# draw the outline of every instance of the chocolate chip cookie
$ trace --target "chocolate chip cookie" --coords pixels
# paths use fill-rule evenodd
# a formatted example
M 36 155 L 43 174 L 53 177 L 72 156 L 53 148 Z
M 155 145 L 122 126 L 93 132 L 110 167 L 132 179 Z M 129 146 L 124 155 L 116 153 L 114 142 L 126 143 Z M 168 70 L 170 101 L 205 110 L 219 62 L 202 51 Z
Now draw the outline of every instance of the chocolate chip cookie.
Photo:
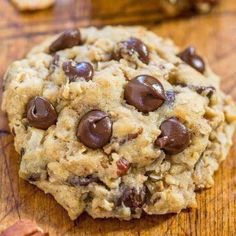
M 24 59 L 14 62 L 8 69 L 5 76 L 2 108 L 8 115 L 10 128 L 14 136 L 16 150 L 21 155 L 20 176 L 54 197 L 68 212 L 71 219 L 76 219 L 84 210 L 94 217 L 114 217 L 127 220 L 140 217 L 143 211 L 149 214 L 162 214 L 181 211 L 181 209 L 196 207 L 196 190 L 210 187 L 214 184 L 213 175 L 227 155 L 232 141 L 236 118 L 236 108 L 230 97 L 224 94 L 219 88 L 220 78 L 214 74 L 199 51 L 192 47 L 180 50 L 168 39 L 163 39 L 141 27 L 108 27 L 100 29 L 90 28 L 68 30 L 59 35 L 49 39 L 33 49 Z
M 162 17 L 170 17 L 182 15 L 188 15 L 192 13 L 206 13 L 210 11 L 220 0 L 159 0 L 160 7 L 162 11 Z

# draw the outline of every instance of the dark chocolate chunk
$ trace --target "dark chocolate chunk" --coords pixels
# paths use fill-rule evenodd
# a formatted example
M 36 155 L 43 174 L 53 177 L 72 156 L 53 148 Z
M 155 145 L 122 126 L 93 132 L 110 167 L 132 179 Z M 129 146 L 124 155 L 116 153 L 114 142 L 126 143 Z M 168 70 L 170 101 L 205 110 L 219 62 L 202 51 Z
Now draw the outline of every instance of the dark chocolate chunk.
M 81 176 L 70 176 L 67 180 L 68 183 L 73 186 L 77 187 L 82 186 L 86 186 L 93 182 L 98 182 L 100 181 L 98 177 L 94 175 L 89 175 L 85 177 Z
M 190 141 L 190 135 L 188 130 L 186 126 L 180 122 L 177 118 L 173 117 L 162 122 L 161 127 L 160 125 L 161 135 L 156 139 L 155 143 L 158 147 L 168 154 L 173 154 L 171 155 L 177 154 L 181 152 L 189 145 Z
M 196 51 L 194 47 L 188 47 L 182 52 L 178 54 L 178 58 L 179 56 L 181 59 L 192 67 L 194 68 L 201 73 L 204 73 L 205 69 L 205 63 L 202 58 L 198 55 L 197 56 Z
M 124 158 L 122 157 L 116 162 L 117 166 L 117 174 L 118 176 L 122 176 L 126 174 L 130 167 L 130 163 Z
M 195 91 L 199 94 L 207 96 L 209 98 L 215 93 L 216 89 L 215 87 L 211 86 L 200 86 L 192 85 L 188 85 L 184 83 L 177 83 L 179 84 L 175 84 L 182 87 L 188 87 L 190 89 Z
M 71 61 L 67 61 L 63 63 L 63 69 L 65 73 L 69 78 L 70 82 L 76 81 L 75 80 L 78 78 L 82 78 L 86 80 L 87 81 L 91 80 L 93 76 L 94 72 L 93 67 L 90 63 L 86 62 L 79 62 L 79 63 Z
M 49 101 L 42 97 L 37 96 L 30 101 L 27 106 L 27 118 L 29 122 L 30 125 L 36 128 L 45 130 L 49 128 L 52 125 L 56 124 L 57 120 L 57 114 L 55 109 Z
M 139 111 L 143 112 L 147 112 L 154 111 L 160 107 L 164 102 L 166 98 L 164 89 L 160 81 L 153 77 L 148 75 L 139 75 L 130 81 L 126 84 L 124 93 L 124 97 L 128 104 L 135 106 Z
M 27 180 L 28 178 L 28 181 L 33 182 L 40 180 L 41 175 L 39 174 L 41 173 L 32 173 L 28 176 Z
M 138 189 L 134 188 L 127 187 L 129 186 L 122 185 L 120 189 L 121 193 L 121 194 L 116 204 L 119 206 L 123 203 L 125 206 L 130 208 L 132 213 L 134 213 L 137 208 L 142 208 L 143 205 L 147 202 L 148 190 L 146 186 L 144 185 L 142 188 Z
M 25 153 L 25 148 L 21 148 L 20 151 L 20 156 L 22 157 Z
M 117 48 L 114 53 L 114 59 L 118 60 L 122 58 L 125 58 L 127 55 L 131 57 L 133 54 L 137 54 L 138 57 L 143 63 L 148 64 L 149 62 L 149 52 L 148 47 L 139 39 L 135 38 L 131 38 L 126 41 L 119 42 Z
M 49 52 L 52 53 L 68 48 L 71 48 L 77 45 L 80 45 L 81 43 L 81 35 L 79 30 L 77 29 L 72 29 L 64 32 L 53 42 L 52 43 L 49 48 Z
M 205 95 L 209 98 L 213 95 L 216 90 L 215 87 L 211 86 L 194 86 L 195 91 L 200 94 L 203 95 Z
M 99 110 L 92 110 L 84 115 L 79 122 L 77 130 L 77 136 L 80 142 L 81 142 L 86 146 L 93 149 L 101 148 L 110 142 L 110 141 L 112 134 L 112 122 L 110 118 L 107 113 L 104 112 Z

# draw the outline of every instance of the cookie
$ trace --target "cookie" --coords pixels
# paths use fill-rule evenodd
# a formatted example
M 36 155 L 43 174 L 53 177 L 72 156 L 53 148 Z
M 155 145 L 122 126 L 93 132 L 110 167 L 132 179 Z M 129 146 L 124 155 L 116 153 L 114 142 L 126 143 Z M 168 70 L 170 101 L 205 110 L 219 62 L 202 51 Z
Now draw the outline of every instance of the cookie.
M 174 0 L 162 0 L 164 1 L 159 1 L 162 13 L 165 13 L 161 15 L 164 17 L 167 16 L 173 16 L 186 15 L 194 12 L 201 13 L 206 13 L 210 11 L 219 1 L 219 0 Z
M 181 211 L 182 209 L 196 207 L 196 190 L 211 187 L 214 183 L 213 176 L 220 164 L 226 157 L 232 142 L 232 136 L 235 128 L 236 110 L 234 102 L 219 89 L 220 78 L 212 72 L 206 61 L 195 48 L 189 47 L 181 51 L 168 39 L 163 39 L 142 27 L 112 27 L 108 26 L 101 29 L 89 28 L 68 30 L 59 35 L 49 39 L 33 49 L 24 59 L 14 62 L 8 69 L 5 75 L 2 108 L 8 115 L 9 125 L 14 137 L 16 151 L 21 155 L 20 177 L 35 185 L 44 191 L 53 195 L 57 202 L 67 210 L 71 219 L 75 219 L 86 210 L 93 218 L 114 217 L 127 220 L 140 217 L 143 211 L 149 214 L 162 214 Z
M 11 0 L 13 3 L 19 10 L 24 11 L 30 11 L 39 10 L 47 8 L 51 6 L 55 3 L 55 0 Z

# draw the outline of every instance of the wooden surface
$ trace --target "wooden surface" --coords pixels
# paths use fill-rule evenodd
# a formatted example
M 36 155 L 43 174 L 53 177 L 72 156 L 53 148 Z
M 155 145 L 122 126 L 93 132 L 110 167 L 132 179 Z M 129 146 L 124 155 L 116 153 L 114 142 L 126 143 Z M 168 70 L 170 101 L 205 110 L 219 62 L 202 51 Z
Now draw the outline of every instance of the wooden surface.
M 236 0 L 222 0 L 222 5 L 208 15 L 197 16 L 190 19 L 169 20 L 164 23 L 159 24 L 157 10 L 155 4 L 156 0 L 137 1 L 133 0 L 97 0 L 93 1 L 83 0 L 59 0 L 57 6 L 51 9 L 35 13 L 20 14 L 7 0 L 0 0 L 0 74 L 2 78 L 7 66 L 10 62 L 21 57 L 34 45 L 53 33 L 75 26 L 114 24 L 143 24 L 161 35 L 173 38 L 179 46 L 184 47 L 190 44 L 195 45 L 198 49 L 210 62 L 214 70 L 223 77 L 222 87 L 236 99 Z M 123 236 L 128 235 L 156 236 L 169 235 L 207 235 L 211 236 L 236 235 L 236 172 L 236 161 L 235 157 L 236 148 L 233 148 L 229 156 L 215 176 L 216 185 L 210 190 L 202 191 L 197 195 L 198 209 L 184 211 L 178 215 L 172 214 L 164 216 L 145 216 L 141 219 L 128 222 L 121 222 L 117 220 L 94 220 L 85 214 L 80 217 L 75 223 L 71 221 L 64 210 L 55 202 L 51 196 L 47 195 L 28 183 L 18 178 L 19 158 L 14 149 L 12 136 L 7 133 L 7 123 L 4 114 L 0 113 L 0 230 L 21 218 L 35 219 L 45 230 L 49 231 L 51 236 L 62 235 L 119 235 Z M 145 5 L 139 4 L 145 1 Z

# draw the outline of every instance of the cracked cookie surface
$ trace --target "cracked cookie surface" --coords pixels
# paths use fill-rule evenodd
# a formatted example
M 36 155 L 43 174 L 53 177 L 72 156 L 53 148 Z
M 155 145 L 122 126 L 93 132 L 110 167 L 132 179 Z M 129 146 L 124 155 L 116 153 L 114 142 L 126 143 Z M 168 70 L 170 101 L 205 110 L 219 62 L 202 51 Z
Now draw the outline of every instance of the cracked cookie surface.
M 29 52 L 25 59 L 14 62 L 8 69 L 5 76 L 2 108 L 8 115 L 10 128 L 15 136 L 15 148 L 21 155 L 20 176 L 54 197 L 68 212 L 71 219 L 76 219 L 84 210 L 95 218 L 102 217 L 115 217 L 127 220 L 140 217 L 143 211 L 149 214 L 163 214 L 171 212 L 180 212 L 183 208 L 196 207 L 196 190 L 213 186 L 213 175 L 226 156 L 232 143 L 232 137 L 235 127 L 236 114 L 235 107 L 230 97 L 226 96 L 219 88 L 220 78 L 213 73 L 204 59 L 191 47 L 181 51 L 168 39 L 163 39 L 141 27 L 107 27 L 100 29 L 92 28 L 67 30 L 60 35 L 49 39 Z

